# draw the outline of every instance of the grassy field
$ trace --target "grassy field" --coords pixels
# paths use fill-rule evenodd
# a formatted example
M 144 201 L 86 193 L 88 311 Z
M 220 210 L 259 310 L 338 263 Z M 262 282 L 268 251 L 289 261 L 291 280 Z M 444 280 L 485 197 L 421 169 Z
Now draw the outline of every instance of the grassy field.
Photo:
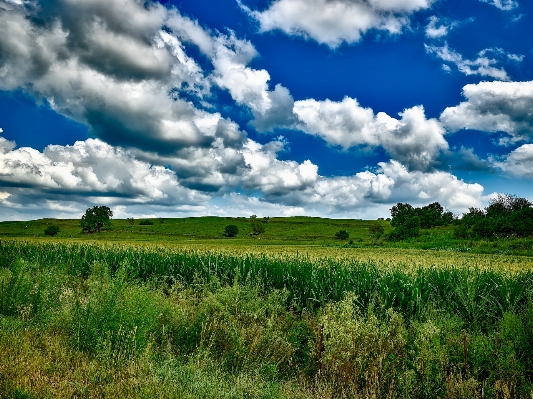
M 0 222 L 0 398 L 311 398 L 533 398 L 533 257 L 529 256 L 531 240 L 467 241 L 453 240 L 450 227 L 425 231 L 418 239 L 399 243 L 371 239 L 368 231 L 371 221 L 306 218 L 269 218 L 263 234 L 253 238 L 249 219 L 203 218 L 153 220 L 152 226 L 130 225 L 128 221 L 114 220 L 111 230 L 96 234 L 81 234 L 77 220 Z M 241 232 L 237 238 L 227 239 L 221 234 L 227 224 L 237 224 Z M 54 223 L 62 229 L 58 237 L 44 237 L 44 229 Z M 342 228 L 350 232 L 350 240 L 337 241 L 333 234 Z M 380 221 L 388 232 L 389 222 Z
M 334 233 L 342 229 L 347 230 L 350 234 L 350 238 L 355 242 L 360 242 L 371 239 L 367 229 L 373 221 L 313 218 L 309 217 L 298 217 L 259 219 L 265 227 L 265 232 L 258 237 L 251 236 L 252 230 L 249 218 L 197 217 L 195 218 L 167 219 L 145 219 L 135 220 L 132 226 L 128 220 L 112 220 L 112 228 L 99 234 L 95 234 L 90 237 L 96 239 L 122 241 L 126 240 L 163 242 L 199 240 L 225 240 L 237 244 L 248 243 L 252 240 L 261 240 L 266 244 L 270 243 L 277 244 L 303 243 L 308 244 L 333 244 L 337 242 Z M 41 219 L 27 222 L 0 222 L 0 236 L 33 237 L 43 237 L 45 228 L 50 225 L 58 225 L 61 230 L 57 238 L 88 238 L 81 231 L 78 220 Z M 224 228 L 230 224 L 238 226 L 240 232 L 238 236 L 230 240 L 224 237 Z M 146 226 L 139 225 L 140 220 L 150 220 L 154 224 Z M 389 223 L 385 221 L 380 221 L 386 230 L 391 230 Z
M 0 222 L 0 237 L 41 238 L 52 240 L 65 239 L 79 241 L 150 243 L 169 245 L 176 244 L 181 245 L 185 244 L 216 247 L 224 246 L 247 247 L 259 245 L 286 246 L 368 248 L 391 248 L 435 250 L 450 252 L 467 252 L 471 253 L 533 256 L 533 238 L 486 240 L 461 240 L 453 238 L 453 226 L 445 226 L 421 231 L 420 237 L 397 242 L 388 241 L 382 238 L 378 240 L 372 239 L 368 229 L 374 222 L 383 225 L 386 234 L 392 230 L 389 222 L 381 221 L 329 219 L 308 217 L 260 218 L 265 228 L 265 232 L 257 236 L 251 235 L 252 229 L 249 218 L 198 217 L 177 219 L 148 219 L 154 224 L 146 226 L 139 225 L 140 220 L 135 220 L 132 226 L 128 220 L 113 220 L 111 228 L 98 234 L 83 234 L 79 226 L 79 220 L 67 220 L 45 219 L 23 222 Z M 240 232 L 236 238 L 226 238 L 223 234 L 225 227 L 231 224 L 237 225 Z M 52 225 L 60 226 L 60 233 L 55 237 L 46 237 L 43 230 Z M 347 230 L 350 236 L 348 240 L 339 240 L 335 238 L 335 233 L 340 230 Z

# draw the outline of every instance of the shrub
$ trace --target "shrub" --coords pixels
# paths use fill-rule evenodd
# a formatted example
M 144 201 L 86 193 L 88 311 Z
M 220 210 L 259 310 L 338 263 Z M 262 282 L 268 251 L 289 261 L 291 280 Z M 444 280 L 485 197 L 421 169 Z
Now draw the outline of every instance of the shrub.
M 369 232 L 372 237 L 372 238 L 377 240 L 383 236 L 384 232 L 384 228 L 378 223 L 372 223 L 370 227 L 369 228 Z
M 153 225 L 153 222 L 150 220 L 146 219 L 141 221 L 140 220 L 139 225 Z
M 52 236 L 52 237 L 58 234 L 60 230 L 60 228 L 59 227 L 55 225 L 50 225 L 52 226 L 48 226 L 44 231 L 44 234 L 48 236 Z
M 341 230 L 335 233 L 335 235 L 336 239 L 343 240 L 345 240 L 349 238 L 349 233 L 345 230 Z
M 227 237 L 235 237 L 237 234 L 238 236 L 239 231 L 238 227 L 235 225 L 229 225 L 225 227 L 224 234 Z

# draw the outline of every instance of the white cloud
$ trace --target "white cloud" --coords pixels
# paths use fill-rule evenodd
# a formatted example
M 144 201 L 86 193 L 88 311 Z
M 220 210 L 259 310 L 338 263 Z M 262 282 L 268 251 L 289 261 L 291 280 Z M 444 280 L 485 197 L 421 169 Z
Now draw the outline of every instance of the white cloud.
M 456 22 L 452 22 L 448 24 L 439 20 L 439 18 L 435 16 L 431 16 L 429 19 L 429 22 L 425 29 L 425 33 L 426 37 L 434 39 L 443 37 L 447 35 L 451 29 L 455 28 L 459 24 Z
M 319 176 L 316 183 L 300 191 L 292 191 L 283 196 L 277 197 L 277 201 L 287 205 L 296 206 L 303 206 L 307 212 L 314 212 L 322 215 L 335 214 L 345 214 L 350 211 L 359 211 L 385 204 L 394 204 L 401 201 L 416 204 L 425 204 L 436 201 L 455 212 L 463 211 L 472 206 L 481 206 L 482 200 L 483 187 L 478 184 L 468 184 L 449 173 L 440 171 L 431 172 L 411 171 L 397 161 L 391 161 L 387 163 L 380 163 L 376 172 L 366 171 L 350 176 L 343 176 L 328 178 Z
M 480 0 L 480 1 L 491 4 L 492 5 L 502 10 L 506 11 L 511 10 L 518 6 L 518 2 L 513 0 Z
M 431 167 L 440 151 L 447 150 L 449 146 L 443 136 L 445 131 L 436 119 L 426 119 L 423 107 L 419 106 L 404 110 L 400 115 L 401 119 L 395 119 L 382 112 L 375 115 L 371 108 L 362 108 L 355 99 L 345 97 L 342 102 L 307 100 L 299 101 L 295 103 L 294 111 L 300 121 L 296 126 L 306 133 L 318 135 L 332 145 L 340 145 L 345 149 L 356 146 L 382 146 L 392 157 L 413 169 L 426 170 Z
M 533 179 L 533 144 L 525 144 L 511 152 L 500 161 L 493 161 L 494 166 L 513 176 L 523 178 Z
M 363 34 L 372 29 L 382 30 L 392 34 L 399 34 L 409 23 L 409 15 L 417 11 L 429 8 L 434 0 L 276 0 L 263 12 L 251 10 L 239 1 L 240 5 L 246 12 L 260 23 L 260 28 L 262 32 L 278 29 L 289 35 L 296 35 L 310 38 L 334 48 L 338 46 L 343 42 L 352 43 L 358 42 Z
M 177 12 L 155 3 L 145 8 L 144 3 L 131 0 L 93 0 L 81 2 L 59 0 L 51 24 L 46 18 L 40 26 L 32 23 L 33 12 L 22 7 L 10 12 L 0 13 L 0 89 L 11 90 L 22 88 L 39 100 L 45 98 L 57 112 L 88 125 L 94 135 L 114 145 L 131 146 L 159 152 L 171 153 L 185 147 L 209 147 L 222 132 L 220 126 L 226 122 L 220 115 L 199 110 L 178 95 L 168 95 L 175 90 L 186 90 L 200 98 L 209 93 L 211 83 L 197 62 L 186 54 L 182 41 L 161 29 L 168 19 L 178 19 Z M 191 33 L 194 23 L 189 20 L 188 32 L 198 40 L 197 35 Z M 78 15 L 85 15 L 80 21 Z
M 232 34 L 228 36 L 218 36 L 214 41 L 214 54 L 212 58 L 214 69 L 212 80 L 220 87 L 228 90 L 231 96 L 238 104 L 242 104 L 250 108 L 255 118 L 252 122 L 259 131 L 267 131 L 279 127 L 287 126 L 293 117 L 292 112 L 294 101 L 288 89 L 277 83 L 273 91 L 269 90 L 270 75 L 265 69 L 257 70 L 246 66 L 257 55 L 257 51 L 250 42 L 238 39 Z
M 92 195 L 122 199 L 132 203 L 154 203 L 171 204 L 203 202 L 210 198 L 204 194 L 181 186 L 177 179 L 175 173 L 161 166 L 157 166 L 138 160 L 129 152 L 121 148 L 115 148 L 97 139 L 89 139 L 85 141 L 79 141 L 71 146 L 50 145 L 42 152 L 26 147 L 14 149 L 14 143 L 11 143 L 11 150 L 0 153 L 0 181 L 11 186 L 28 187 L 50 193 L 51 198 L 58 193 L 65 195 Z
M 491 132 L 496 132 L 500 131 L 508 133 L 511 137 L 510 141 L 515 142 L 521 140 L 531 141 L 533 137 L 533 81 L 525 82 L 496 82 L 484 82 L 466 85 L 463 89 L 463 95 L 467 100 L 454 107 L 446 108 L 440 117 L 441 122 L 451 131 L 456 131 L 462 129 L 473 129 Z
M 503 60 L 511 60 L 519 62 L 523 60 L 523 56 L 506 53 L 501 49 L 497 48 L 491 48 L 480 51 L 477 58 L 473 60 L 464 59 L 463 56 L 454 50 L 449 48 L 447 43 L 443 46 L 425 45 L 426 52 L 430 54 L 434 54 L 443 61 L 455 64 L 458 70 L 466 75 L 475 75 L 486 76 L 505 81 L 511 80 L 506 71 L 502 68 L 495 67 Z

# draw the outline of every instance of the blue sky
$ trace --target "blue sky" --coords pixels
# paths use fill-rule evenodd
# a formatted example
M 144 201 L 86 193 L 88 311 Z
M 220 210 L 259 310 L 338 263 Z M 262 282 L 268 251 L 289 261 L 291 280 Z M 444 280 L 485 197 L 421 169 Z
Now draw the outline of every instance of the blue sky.
M 240 216 L 277 216 L 306 215 L 355 218 L 387 217 L 391 206 L 399 201 L 422 205 L 436 201 L 457 214 L 485 205 L 495 193 L 512 193 L 533 200 L 533 38 L 528 27 L 533 26 L 533 3 L 522 0 L 173 0 L 157 2 L 138 0 L 0 0 L 0 220 L 21 220 L 45 217 L 78 218 L 89 205 L 109 205 L 118 217 L 175 217 L 209 215 Z

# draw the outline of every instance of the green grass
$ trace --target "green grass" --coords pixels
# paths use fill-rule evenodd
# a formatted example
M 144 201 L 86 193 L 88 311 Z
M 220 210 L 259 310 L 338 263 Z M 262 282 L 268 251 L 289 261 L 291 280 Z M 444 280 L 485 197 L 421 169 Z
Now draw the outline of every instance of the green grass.
M 174 219 L 150 219 L 155 223 L 150 226 L 139 225 L 139 218 L 132 227 L 127 220 L 113 220 L 111 228 L 98 234 L 83 234 L 79 226 L 79 220 L 44 219 L 22 222 L 0 222 L 0 237 L 43 238 L 51 241 L 63 239 L 78 240 L 155 243 L 160 244 L 208 243 L 240 246 L 257 245 L 302 245 L 322 247 L 346 247 L 350 248 L 369 247 L 410 248 L 429 250 L 440 250 L 492 254 L 507 254 L 533 256 L 533 238 L 486 240 L 461 240 L 452 238 L 454 226 L 439 227 L 422 231 L 419 237 L 397 242 L 390 242 L 385 239 L 373 240 L 368 229 L 375 221 L 351 219 L 332 219 L 308 217 L 292 217 L 261 219 L 265 227 L 265 233 L 253 237 L 250 218 L 199 217 Z M 230 224 L 238 225 L 240 233 L 236 238 L 226 238 L 223 233 L 225 227 Z M 55 237 L 45 237 L 44 230 L 51 225 L 58 225 L 62 231 Z M 344 241 L 335 239 L 335 233 L 340 230 L 347 230 L 350 235 L 349 239 Z M 385 228 L 385 235 L 392 230 L 389 221 L 377 221 Z
M 138 248 L 128 245 L 39 242 L 1 240 L 0 255 L 0 397 L 57 398 L 61 397 L 266 398 L 529 398 L 533 391 L 533 271 L 510 273 L 459 267 L 400 270 L 367 262 L 288 256 L 275 256 L 178 250 L 164 247 Z
M 350 234 L 350 239 L 357 241 L 371 239 L 368 231 L 371 221 L 331 219 L 304 217 L 297 217 L 260 219 L 264 224 L 266 232 L 257 237 L 251 237 L 252 228 L 249 218 L 197 217 L 193 218 L 169 219 L 149 219 L 155 223 L 150 226 L 140 226 L 137 219 L 132 227 L 127 220 L 113 220 L 111 228 L 107 231 L 97 234 L 88 235 L 81 233 L 78 220 L 44 219 L 25 222 L 0 222 L 0 236 L 13 237 L 44 237 L 44 231 L 46 227 L 53 224 L 59 226 L 61 230 L 56 238 L 85 238 L 122 241 L 127 240 L 136 240 L 160 242 L 175 241 L 181 242 L 191 240 L 222 240 L 239 243 L 254 242 L 260 239 L 265 243 L 281 243 L 338 244 L 334 234 L 341 229 L 347 230 Z M 224 228 L 230 224 L 234 224 L 239 228 L 240 234 L 235 238 L 229 239 L 224 237 Z M 390 230 L 389 222 L 381 222 L 386 229 Z

